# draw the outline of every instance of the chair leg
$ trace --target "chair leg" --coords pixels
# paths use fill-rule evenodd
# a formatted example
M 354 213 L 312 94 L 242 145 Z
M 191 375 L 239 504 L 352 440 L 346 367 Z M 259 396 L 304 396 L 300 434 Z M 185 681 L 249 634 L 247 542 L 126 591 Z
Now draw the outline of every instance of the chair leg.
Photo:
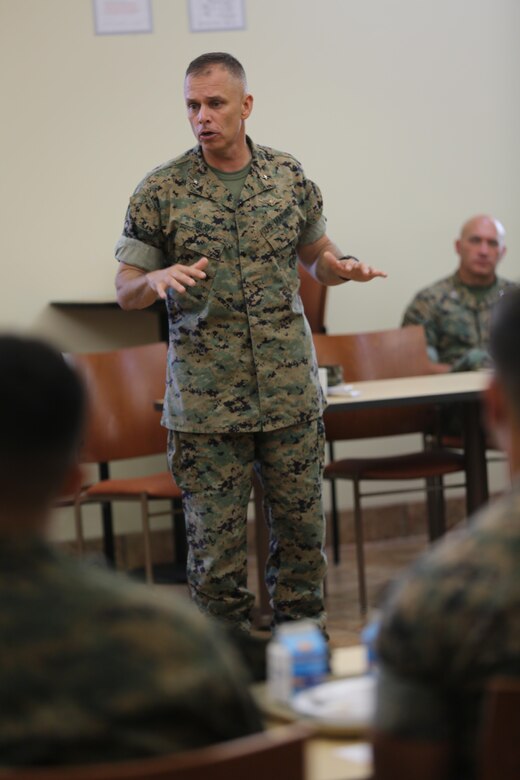
M 340 538 L 339 521 L 337 501 L 337 496 L 336 481 L 332 479 L 330 480 L 331 490 L 331 527 L 332 535 L 333 557 L 334 562 L 337 566 L 340 560 Z M 329 444 L 329 459 L 332 463 L 334 459 L 334 445 L 332 441 Z
M 81 503 L 79 497 L 74 501 L 74 511 L 75 527 L 77 550 L 79 556 L 83 556 L 84 552 L 84 536 L 83 531 L 82 518 Z
M 107 563 L 111 566 L 115 567 L 116 561 L 114 532 L 113 527 L 112 504 L 110 501 L 101 503 L 102 524 L 103 532 L 103 543 L 104 553 Z M 98 465 L 99 480 L 109 479 L 110 475 L 109 463 L 101 461 Z
M 147 583 L 153 584 L 153 570 L 151 550 L 151 540 L 148 505 L 148 499 L 146 494 L 141 494 L 141 501 L 142 523 L 144 548 L 144 555 L 146 579 Z
M 339 564 L 340 558 L 340 540 L 339 523 L 337 501 L 336 481 L 333 479 L 330 480 L 331 488 L 331 527 L 332 535 L 333 559 L 335 564 Z
M 428 532 L 430 543 L 444 535 L 446 530 L 445 515 L 445 503 L 442 477 L 431 477 L 426 480 L 427 496 L 427 508 Z
M 358 576 L 358 589 L 360 609 L 361 614 L 365 615 L 367 611 L 367 600 L 365 570 L 364 545 L 364 538 L 361 508 L 361 501 L 359 479 L 355 478 L 353 482 L 354 508 L 355 541 L 356 545 L 356 553 Z

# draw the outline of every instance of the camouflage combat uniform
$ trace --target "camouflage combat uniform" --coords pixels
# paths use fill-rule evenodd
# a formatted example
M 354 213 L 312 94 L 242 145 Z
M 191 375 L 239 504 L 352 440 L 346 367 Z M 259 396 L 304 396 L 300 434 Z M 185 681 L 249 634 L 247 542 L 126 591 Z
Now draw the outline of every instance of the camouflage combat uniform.
M 386 732 L 412 739 L 440 740 L 449 739 L 459 751 L 453 773 L 454 779 L 473 777 L 472 756 L 483 689 L 488 679 L 497 674 L 520 675 L 520 483 L 513 492 L 480 512 L 462 532 L 454 533 L 418 562 L 398 585 L 383 613 L 378 645 L 381 673 L 379 684 L 376 726 Z
M 256 707 L 248 695 L 247 680 L 233 647 L 224 640 L 219 627 L 202 616 L 186 598 L 167 599 L 115 573 L 83 565 L 56 552 L 41 540 L 25 539 L 16 543 L 3 539 L 0 548 L 0 620 L 2 641 L 0 647 L 0 765 L 63 764 L 114 760 L 167 753 L 197 747 L 259 731 L 262 727 Z
M 258 460 L 270 508 L 268 515 L 271 535 L 267 577 L 277 621 L 307 616 L 324 625 L 322 586 L 325 569 L 321 474 L 323 455 L 322 398 L 311 335 L 299 294 L 296 246 L 318 240 L 325 232 L 321 195 L 292 156 L 250 142 L 251 165 L 238 200 L 206 164 L 198 146 L 154 170 L 140 184 L 131 198 L 123 235 L 116 248 L 117 259 L 148 271 L 179 263 L 190 265 L 203 256 L 208 257 L 207 278 L 181 295 L 170 288 L 167 301 L 170 333 L 169 361 L 163 422 L 170 430 L 169 458 L 175 479 L 183 490 L 189 547 L 188 574 L 192 594 L 201 608 L 248 629 L 252 597 L 246 582 L 246 510 L 253 462 Z
M 456 273 L 419 292 L 405 311 L 402 324 L 406 326 L 419 324 L 424 326 L 431 359 L 435 362 L 448 363 L 454 371 L 476 370 L 490 365 L 488 351 L 490 318 L 492 307 L 509 287 L 515 286 L 513 282 L 500 278 L 481 295 L 476 295 L 471 288 L 463 284 Z

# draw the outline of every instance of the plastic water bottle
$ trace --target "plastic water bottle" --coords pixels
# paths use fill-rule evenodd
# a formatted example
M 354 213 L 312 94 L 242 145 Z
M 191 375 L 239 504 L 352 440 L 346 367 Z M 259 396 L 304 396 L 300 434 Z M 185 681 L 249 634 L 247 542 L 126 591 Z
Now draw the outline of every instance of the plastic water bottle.
M 294 694 L 301 690 L 323 682 L 328 672 L 328 649 L 326 640 L 317 625 L 308 620 L 301 620 L 282 624 L 276 628 L 275 634 L 267 649 L 267 683 L 269 696 L 274 700 L 288 703 Z
M 377 664 L 377 651 L 376 647 L 378 634 L 380 625 L 378 615 L 374 614 L 368 623 L 363 627 L 361 634 L 361 639 L 365 648 L 367 663 L 368 672 L 374 671 Z

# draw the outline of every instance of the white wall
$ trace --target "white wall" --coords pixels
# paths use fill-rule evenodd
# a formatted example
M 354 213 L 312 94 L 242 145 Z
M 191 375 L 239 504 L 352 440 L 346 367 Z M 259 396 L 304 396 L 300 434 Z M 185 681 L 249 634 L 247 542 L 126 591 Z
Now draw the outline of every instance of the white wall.
M 150 35 L 94 36 L 91 0 L 0 0 L 2 120 L 0 142 L 3 155 L 1 203 L 3 226 L 0 237 L 3 277 L 0 293 L 0 325 L 33 328 L 59 340 L 65 348 L 96 347 L 115 340 L 134 342 L 141 327 L 155 334 L 153 318 L 129 315 L 118 329 L 114 317 L 90 334 L 91 325 L 49 309 L 49 300 L 113 296 L 113 246 L 119 235 L 129 193 L 147 170 L 193 145 L 182 101 L 183 72 L 189 60 L 207 50 L 230 50 L 244 63 L 256 104 L 248 128 L 257 141 L 294 152 L 323 190 L 330 233 L 343 249 L 386 269 L 390 278 L 361 287 L 352 285 L 330 291 L 328 321 L 331 332 L 397 325 L 404 305 L 418 287 L 450 271 L 456 261 L 451 243 L 466 216 L 488 210 L 502 219 L 508 231 L 509 254 L 502 263 L 503 274 L 518 278 L 520 175 L 517 145 L 520 134 L 520 3 L 511 0 L 246 0 L 247 31 L 190 34 L 185 0 L 152 0 L 155 32 Z
M 154 31 L 152 35 L 94 36 L 91 0 L 0 0 L 0 75 L 3 116 L 0 133 L 2 155 L 0 327 L 31 329 L 54 339 L 64 350 L 99 349 L 155 339 L 155 318 L 140 314 L 68 315 L 50 308 L 51 299 L 113 298 L 113 246 L 120 233 L 128 196 L 145 172 L 193 144 L 182 100 L 183 74 L 188 61 L 206 50 L 228 50 L 244 62 L 255 104 L 248 130 L 256 141 L 293 152 L 323 189 L 330 234 L 344 250 L 387 270 L 390 278 L 362 286 L 349 285 L 329 291 L 328 324 L 330 333 L 395 326 L 414 290 L 451 271 L 456 261 L 452 244 L 461 223 L 475 212 L 492 212 L 505 223 L 510 251 L 502 263 L 502 274 L 519 279 L 520 189 L 518 142 L 520 135 L 520 2 L 511 0 L 246 0 L 247 31 L 190 34 L 185 0 L 152 0 Z

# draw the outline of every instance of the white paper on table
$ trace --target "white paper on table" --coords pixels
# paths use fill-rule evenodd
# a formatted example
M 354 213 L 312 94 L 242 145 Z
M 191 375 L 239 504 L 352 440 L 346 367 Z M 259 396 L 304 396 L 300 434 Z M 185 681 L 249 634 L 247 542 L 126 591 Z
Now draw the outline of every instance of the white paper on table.
M 364 742 L 346 746 L 339 748 L 335 751 L 335 755 L 338 757 L 360 765 L 369 765 L 372 761 L 372 749 L 370 744 Z
M 368 674 L 360 676 L 328 681 L 301 691 L 294 695 L 291 702 L 292 708 L 301 715 L 316 719 L 323 723 L 351 728 L 366 728 L 371 724 L 375 707 L 375 676 Z
M 328 388 L 328 395 L 334 396 L 346 396 L 355 397 L 360 395 L 360 391 L 355 389 L 352 384 L 348 384 L 342 383 Z

